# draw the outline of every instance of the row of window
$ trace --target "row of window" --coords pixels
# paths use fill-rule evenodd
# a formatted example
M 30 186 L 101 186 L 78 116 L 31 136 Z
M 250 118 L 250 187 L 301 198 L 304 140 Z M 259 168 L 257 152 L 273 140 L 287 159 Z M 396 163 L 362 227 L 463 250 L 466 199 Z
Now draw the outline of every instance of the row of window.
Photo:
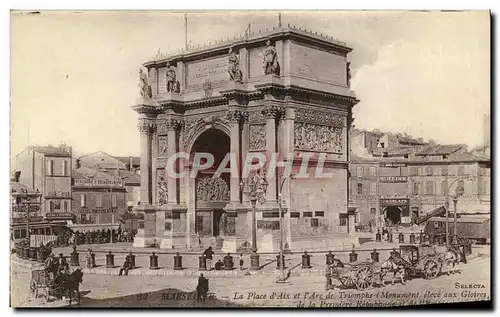
M 412 195 L 424 194 L 425 195 L 433 195 L 437 194 L 436 186 L 436 182 L 432 181 L 426 181 L 421 188 L 421 183 L 417 181 L 412 181 Z M 478 182 L 478 194 L 488 194 L 488 184 L 486 180 Z M 448 180 L 442 180 L 440 188 L 440 193 L 442 196 L 446 196 L 448 191 Z M 369 196 L 377 196 L 377 187 L 376 183 L 369 183 Z M 357 195 L 364 195 L 364 187 L 362 183 L 358 183 L 356 190 Z M 457 186 L 465 189 L 464 194 L 467 194 L 466 190 L 464 187 L 464 181 L 459 179 Z
M 54 201 L 49 201 L 49 211 L 52 212 L 67 212 L 70 210 L 69 205 L 70 205 L 69 201 L 63 200 L 65 201 L 56 200 L 52 200 Z
M 60 162 L 62 163 L 61 175 L 56 175 L 55 173 L 54 162 L 55 164 L 54 160 L 48 160 L 47 163 L 47 175 L 52 176 L 69 176 L 69 174 L 68 161 L 64 160 Z
M 408 176 L 415 176 L 419 175 L 424 176 L 444 176 L 448 175 L 448 166 L 444 165 L 439 167 L 425 166 L 420 167 L 416 166 L 410 166 L 408 172 Z M 365 173 L 365 168 L 362 166 L 356 166 L 356 177 L 363 177 Z M 465 165 L 458 165 L 456 175 L 467 175 L 465 169 Z M 374 165 L 368 168 L 368 176 L 377 176 L 377 169 Z
M 102 195 L 100 194 L 93 194 L 95 199 L 95 207 L 103 207 L 102 204 Z M 87 198 L 89 194 L 82 193 L 81 195 L 80 204 L 81 207 L 87 207 Z M 117 197 L 115 194 L 111 194 L 111 207 L 117 207 Z
M 369 186 L 369 195 L 372 196 L 377 196 L 377 184 L 375 183 L 370 183 Z M 364 195 L 364 187 L 362 183 L 358 183 L 357 186 L 357 195 Z
M 357 166 L 356 169 L 356 176 L 359 177 L 363 177 L 364 173 L 364 167 L 362 166 Z M 375 166 L 370 166 L 368 170 L 369 172 L 368 176 L 377 176 L 377 171 Z

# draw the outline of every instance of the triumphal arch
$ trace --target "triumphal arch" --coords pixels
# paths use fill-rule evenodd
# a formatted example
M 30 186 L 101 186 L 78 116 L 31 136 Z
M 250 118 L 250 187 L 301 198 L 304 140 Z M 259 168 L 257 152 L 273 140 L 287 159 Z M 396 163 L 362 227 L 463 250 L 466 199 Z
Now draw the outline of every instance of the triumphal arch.
M 200 240 L 217 236 L 224 250 L 235 252 L 249 247 L 255 227 L 258 251 L 277 250 L 280 231 L 278 204 L 280 198 L 284 212 L 283 229 L 285 246 L 293 250 L 331 247 L 335 237 L 354 232 L 354 217 L 348 205 L 348 161 L 349 149 L 348 130 L 352 120 L 352 108 L 358 101 L 351 90 L 348 55 L 351 50 L 346 44 L 329 37 L 288 26 L 262 31 L 188 50 L 178 55 L 157 58 L 144 64 L 146 70 L 141 72 L 141 99 L 133 108 L 139 115 L 141 154 L 141 201 L 136 210 L 144 214 L 144 223 L 135 240 L 134 245 L 181 249 L 198 247 Z M 284 176 L 279 167 L 273 173 L 257 171 L 264 182 L 259 183 L 259 200 L 253 210 L 246 191 L 248 178 L 242 171 L 248 154 L 260 154 L 268 158 L 274 155 L 307 173 L 306 177 Z M 218 174 L 214 171 L 229 153 L 235 155 L 227 167 L 237 175 L 227 172 Z M 211 153 L 213 160 L 195 162 L 197 153 Z M 315 170 L 319 164 L 328 177 L 316 177 Z M 185 174 L 176 178 L 169 174 L 169 163 L 172 171 Z

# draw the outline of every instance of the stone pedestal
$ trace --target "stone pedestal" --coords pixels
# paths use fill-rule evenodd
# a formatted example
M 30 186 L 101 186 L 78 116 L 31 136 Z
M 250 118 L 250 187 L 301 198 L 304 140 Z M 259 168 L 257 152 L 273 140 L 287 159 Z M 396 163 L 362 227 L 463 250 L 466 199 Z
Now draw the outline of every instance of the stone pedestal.
M 141 205 L 136 208 L 136 212 L 142 212 L 144 215 L 144 228 L 138 229 L 138 232 L 134 239 L 133 247 L 149 247 L 154 246 L 155 242 L 156 226 L 155 224 L 156 220 L 156 212 L 157 208 L 150 205 Z
M 198 245 L 198 239 L 195 233 L 187 230 L 188 228 L 186 208 L 179 205 L 174 206 L 168 206 L 165 212 L 165 229 L 162 236 L 157 237 L 157 240 L 161 241 L 160 246 L 161 249 L 188 249 Z

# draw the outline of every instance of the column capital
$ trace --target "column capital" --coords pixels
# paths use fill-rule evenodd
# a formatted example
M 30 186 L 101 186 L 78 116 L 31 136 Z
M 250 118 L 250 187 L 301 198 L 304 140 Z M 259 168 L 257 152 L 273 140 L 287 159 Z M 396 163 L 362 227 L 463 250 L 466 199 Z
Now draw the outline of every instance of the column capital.
M 165 124 L 168 131 L 173 131 L 182 129 L 182 128 L 184 125 L 184 121 L 179 119 L 167 119 L 166 121 L 165 119 Z
M 249 116 L 247 111 L 237 110 L 229 110 L 226 116 L 229 121 L 234 123 L 238 123 L 248 121 L 248 116 Z
M 261 113 L 263 114 L 266 119 L 278 119 L 282 117 L 285 113 L 285 107 L 281 106 L 272 105 L 263 109 Z
M 156 130 L 157 127 L 155 123 L 149 122 L 139 122 L 137 126 L 140 132 L 146 134 L 152 134 L 157 131 Z

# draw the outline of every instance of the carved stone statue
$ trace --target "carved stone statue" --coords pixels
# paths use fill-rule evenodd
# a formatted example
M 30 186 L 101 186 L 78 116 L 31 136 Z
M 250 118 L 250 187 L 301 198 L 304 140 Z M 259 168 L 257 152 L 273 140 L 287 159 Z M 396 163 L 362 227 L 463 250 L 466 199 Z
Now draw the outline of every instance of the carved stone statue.
M 231 81 L 233 81 L 241 83 L 242 81 L 242 73 L 239 67 L 239 58 L 235 51 L 231 47 L 229 50 L 229 57 L 228 61 L 229 61 L 228 71 L 230 78 Z
M 145 71 L 141 68 L 139 71 L 140 81 L 140 85 L 139 83 L 140 89 L 140 93 L 143 98 L 152 98 L 152 90 L 148 80 L 148 77 Z
M 279 76 L 280 74 L 280 67 L 276 50 L 269 40 L 266 43 L 266 48 L 264 52 L 263 66 L 265 75 L 273 74 Z
M 210 80 L 207 78 L 203 84 L 202 87 L 204 91 L 205 98 L 209 98 L 211 97 L 213 92 L 213 88 Z
M 175 66 L 169 63 L 167 63 L 166 80 L 167 78 L 167 92 L 171 92 L 178 93 L 180 92 L 180 85 L 178 80 L 177 82 L 176 74 L 176 70 Z
M 347 86 L 350 86 L 351 79 L 350 62 L 347 62 L 346 67 L 346 74 Z

